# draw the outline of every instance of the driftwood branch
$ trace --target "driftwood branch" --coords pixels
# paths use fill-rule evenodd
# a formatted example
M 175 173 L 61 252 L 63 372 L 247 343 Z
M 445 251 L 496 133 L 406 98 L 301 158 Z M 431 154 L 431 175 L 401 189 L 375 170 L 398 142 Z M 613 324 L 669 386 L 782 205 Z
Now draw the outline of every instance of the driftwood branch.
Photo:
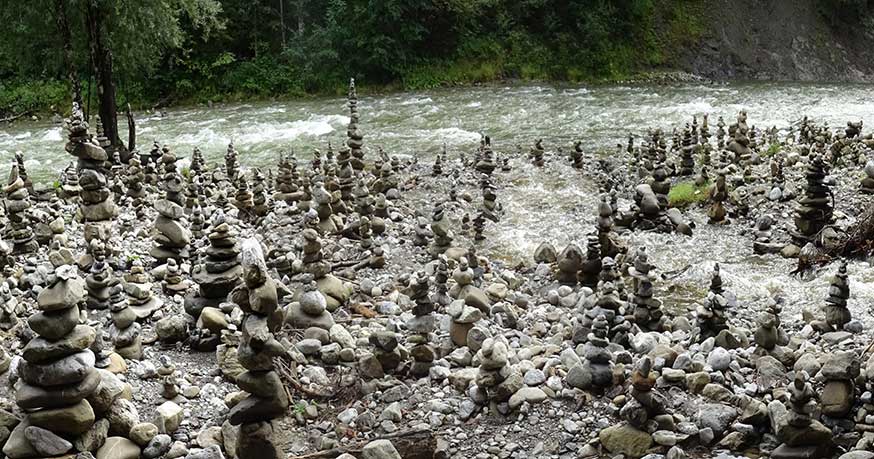
M 30 113 L 29 111 L 25 111 L 16 115 L 12 115 L 8 117 L 4 118 L 0 118 L 0 123 L 7 122 L 12 122 L 29 114 Z
M 411 429 L 381 436 L 372 440 L 386 439 L 391 441 L 403 459 L 433 459 L 438 448 L 437 439 L 432 430 L 428 429 Z M 344 454 L 350 454 L 359 458 L 366 443 L 360 443 L 349 447 L 341 447 L 300 456 L 291 456 L 287 459 L 332 459 Z

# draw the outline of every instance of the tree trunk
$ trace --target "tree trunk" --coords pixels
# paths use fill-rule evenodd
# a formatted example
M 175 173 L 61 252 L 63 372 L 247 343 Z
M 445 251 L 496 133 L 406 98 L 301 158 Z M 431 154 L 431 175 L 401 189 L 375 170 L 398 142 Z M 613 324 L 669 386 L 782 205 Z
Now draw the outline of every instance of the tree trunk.
M 62 41 L 63 53 L 63 58 L 71 88 L 71 100 L 79 104 L 82 109 L 82 100 L 81 87 L 78 75 L 73 58 L 72 41 L 65 0 L 55 0 L 54 4 L 58 31 Z
M 136 130 L 135 121 L 131 109 L 129 102 L 126 106 L 126 114 L 128 126 L 128 130 L 129 136 L 127 150 L 129 152 L 133 152 L 136 148 Z M 130 154 L 122 154 L 121 157 L 122 161 L 128 162 L 130 158 Z
M 281 34 L 281 40 L 282 40 L 281 44 L 283 51 L 286 47 L 286 30 L 284 18 L 284 0 L 279 0 L 279 14 Z
M 118 134 L 118 126 L 115 85 L 113 81 L 112 54 L 103 41 L 101 26 L 101 13 L 97 0 L 91 0 L 88 4 L 86 17 L 87 19 L 91 54 L 97 86 L 97 94 L 99 102 L 99 114 L 102 122 L 104 135 L 110 142 L 110 148 L 114 150 L 124 149 Z

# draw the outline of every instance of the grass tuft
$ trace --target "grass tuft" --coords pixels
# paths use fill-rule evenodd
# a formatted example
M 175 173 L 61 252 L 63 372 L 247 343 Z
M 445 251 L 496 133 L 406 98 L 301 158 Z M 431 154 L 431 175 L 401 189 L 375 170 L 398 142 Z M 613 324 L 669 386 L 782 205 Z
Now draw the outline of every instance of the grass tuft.
M 707 191 L 710 183 L 706 183 L 701 186 L 696 186 L 693 181 L 677 183 L 673 185 L 668 195 L 669 203 L 671 207 L 682 208 L 705 201 L 707 198 Z

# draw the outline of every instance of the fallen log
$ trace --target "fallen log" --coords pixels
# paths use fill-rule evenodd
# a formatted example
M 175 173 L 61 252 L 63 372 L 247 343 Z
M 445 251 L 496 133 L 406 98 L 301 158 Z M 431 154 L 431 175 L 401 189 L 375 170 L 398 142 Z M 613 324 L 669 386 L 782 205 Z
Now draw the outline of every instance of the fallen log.
M 12 122 L 29 114 L 30 113 L 29 111 L 25 111 L 16 115 L 8 116 L 10 117 L 0 118 L 0 123 L 7 122 Z

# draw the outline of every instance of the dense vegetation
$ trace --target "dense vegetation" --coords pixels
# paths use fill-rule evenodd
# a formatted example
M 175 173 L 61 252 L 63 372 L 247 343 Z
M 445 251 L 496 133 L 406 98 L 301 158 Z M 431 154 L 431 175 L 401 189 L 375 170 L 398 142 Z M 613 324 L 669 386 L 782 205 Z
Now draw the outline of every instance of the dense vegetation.
M 149 107 L 173 102 L 219 100 L 253 96 L 267 97 L 340 92 L 351 75 L 365 81 L 368 88 L 383 86 L 418 88 L 510 78 L 580 81 L 623 78 L 639 70 L 669 65 L 672 51 L 698 37 L 704 29 L 699 12 L 706 7 L 706 0 L 185 0 L 5 0 L 0 3 L 0 21 L 7 29 L 0 44 L 0 117 L 31 111 L 45 111 L 54 104 L 64 111 L 70 99 L 68 76 L 72 69 L 87 99 L 90 90 L 95 92 L 93 53 L 89 49 L 88 11 L 100 11 L 105 42 L 111 50 L 119 108 L 129 102 L 136 107 Z M 839 20 L 868 5 L 866 0 L 820 0 L 823 10 Z M 66 13 L 70 38 L 70 53 L 64 56 L 64 33 L 58 21 L 60 10 Z

